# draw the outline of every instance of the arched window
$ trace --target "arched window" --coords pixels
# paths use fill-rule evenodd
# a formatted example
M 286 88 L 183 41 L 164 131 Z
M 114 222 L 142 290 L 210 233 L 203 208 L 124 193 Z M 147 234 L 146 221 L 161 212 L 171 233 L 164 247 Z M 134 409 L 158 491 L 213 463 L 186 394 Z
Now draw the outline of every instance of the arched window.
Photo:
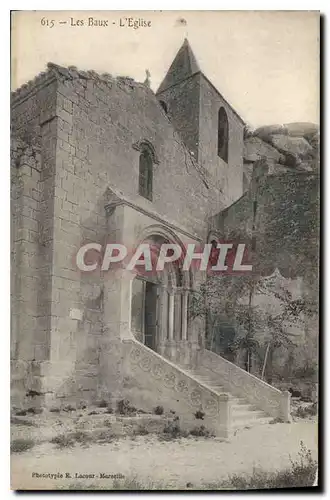
M 228 144 L 229 140 L 228 121 L 227 115 L 225 109 L 221 106 L 218 113 L 218 156 L 223 159 L 228 164 Z
M 159 101 L 160 104 L 164 110 L 166 114 L 168 113 L 168 109 L 167 105 L 164 101 L 160 100 Z
M 147 147 L 143 147 L 140 154 L 139 161 L 139 194 L 152 202 L 152 195 L 153 173 L 153 161 L 151 153 Z

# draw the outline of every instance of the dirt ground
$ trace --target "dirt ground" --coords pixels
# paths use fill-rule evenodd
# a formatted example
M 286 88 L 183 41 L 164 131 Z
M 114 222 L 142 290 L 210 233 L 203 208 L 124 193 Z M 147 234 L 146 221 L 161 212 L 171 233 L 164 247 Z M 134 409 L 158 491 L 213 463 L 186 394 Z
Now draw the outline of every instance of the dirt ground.
M 235 473 L 251 473 L 254 467 L 270 471 L 282 469 L 290 464 L 290 456 L 295 459 L 300 449 L 300 441 L 312 452 L 313 458 L 317 459 L 317 426 L 316 421 L 304 421 L 290 423 L 267 424 L 240 431 L 227 443 L 213 438 L 185 438 L 168 442 L 159 440 L 155 435 L 139 436 L 134 439 L 127 437 L 105 444 L 94 444 L 85 448 L 78 444 L 73 448 L 57 449 L 52 443 L 43 443 L 26 452 L 13 454 L 11 458 L 12 489 L 55 489 L 67 487 L 81 489 L 92 485 L 103 488 L 111 487 L 113 480 L 100 475 L 121 474 L 127 478 L 135 477 L 141 482 L 152 481 L 162 483 L 169 489 L 180 489 L 188 486 L 198 488 L 201 484 L 209 483 L 224 479 Z M 61 479 L 33 477 L 33 474 L 57 474 L 63 474 Z M 95 477 L 86 478 L 78 477 L 86 473 Z

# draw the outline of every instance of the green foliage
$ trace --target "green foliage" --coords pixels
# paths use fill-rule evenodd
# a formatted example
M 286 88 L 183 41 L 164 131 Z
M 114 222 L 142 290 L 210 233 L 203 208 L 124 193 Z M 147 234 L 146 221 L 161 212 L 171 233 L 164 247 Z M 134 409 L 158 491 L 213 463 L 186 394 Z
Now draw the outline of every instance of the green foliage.
M 35 442 L 31 439 L 15 439 L 11 441 L 10 449 L 11 453 L 20 453 L 29 450 L 35 446 Z
M 252 356 L 259 366 L 261 376 L 265 360 L 267 378 L 272 379 L 272 355 L 278 349 L 283 347 L 287 349 L 296 347 L 294 336 L 289 332 L 292 325 L 299 326 L 303 321 L 303 314 L 315 314 L 313 303 L 309 298 L 294 299 L 279 274 L 263 278 L 252 275 L 235 276 L 231 275 L 211 275 L 195 294 L 191 302 L 190 309 L 191 316 L 206 318 L 207 330 L 206 344 L 208 348 L 224 356 L 231 361 L 235 362 L 239 353 L 243 353 L 246 360 L 246 368 L 250 371 L 252 363 Z M 265 308 L 258 300 L 254 301 L 255 296 L 264 296 L 269 303 L 276 304 L 270 309 Z M 315 364 L 311 363 L 313 367 L 309 372 L 309 376 L 316 369 Z
M 96 442 L 100 444 L 104 444 L 112 442 L 117 438 L 110 429 L 108 430 L 101 430 L 97 435 L 95 439 Z
M 179 422 L 179 417 L 177 417 L 172 421 L 168 421 L 163 430 L 163 434 L 162 438 L 166 440 L 173 440 L 178 439 L 184 437 L 188 437 L 189 433 L 181 429 Z
M 13 425 L 19 425 L 32 427 L 36 427 L 36 424 L 33 422 L 29 420 L 24 419 L 13 416 L 14 417 L 11 417 L 10 423 Z
M 81 431 L 75 431 L 64 434 L 53 437 L 50 442 L 55 445 L 59 448 L 73 447 L 77 442 L 82 445 L 89 445 L 92 440 L 92 436 L 88 433 Z
M 198 487 L 194 488 L 194 485 L 190 482 L 185 485 L 187 490 L 209 491 L 218 490 L 234 490 L 239 491 L 290 488 L 295 488 L 313 486 L 317 469 L 317 463 L 312 457 L 311 451 L 301 442 L 297 459 L 291 461 L 290 466 L 274 472 L 268 472 L 262 469 L 254 468 L 252 474 L 234 474 L 229 476 L 228 479 L 216 481 L 211 483 L 205 483 Z M 58 489 L 65 490 L 130 490 L 134 491 L 145 490 L 156 490 L 161 491 L 179 489 L 170 484 L 160 483 L 150 478 L 142 480 L 136 476 L 132 476 L 119 479 L 114 479 L 111 484 L 100 483 L 96 484 L 77 483 L 66 486 L 59 486 Z
M 229 476 L 228 480 L 223 481 L 207 485 L 204 489 L 217 490 L 221 490 L 225 489 L 232 490 L 252 490 L 289 488 L 300 487 L 313 486 L 317 469 L 317 463 L 312 457 L 311 450 L 308 450 L 301 440 L 300 449 L 297 459 L 291 461 L 291 467 L 275 472 L 267 472 L 261 469 L 254 468 L 252 475 L 242 475 L 236 474 Z
M 135 430 L 134 431 L 134 435 L 139 436 L 137 435 L 145 436 L 143 435 L 148 435 L 149 433 L 148 429 L 145 426 L 139 425 L 137 429 Z
M 31 407 L 26 410 L 27 412 L 28 413 L 33 414 L 35 415 L 40 414 L 44 411 L 43 410 L 42 408 Z
M 197 410 L 194 414 L 195 418 L 198 419 L 203 420 L 205 415 L 205 413 L 203 411 L 199 410 Z
M 100 408 L 107 408 L 107 407 L 109 403 L 105 400 L 103 399 L 101 400 L 97 403 L 97 406 Z
M 130 404 L 129 400 L 125 399 L 121 400 L 120 399 L 117 403 L 117 412 L 122 415 L 131 415 L 136 413 L 137 409 L 133 406 Z
M 14 411 L 14 414 L 17 416 L 26 416 L 27 414 L 27 410 L 20 410 L 18 409 Z
M 65 412 L 71 412 L 76 411 L 76 409 L 73 405 L 69 404 L 66 405 L 61 409 Z
M 298 408 L 297 409 L 292 411 L 292 416 L 300 418 L 305 419 L 312 416 L 316 416 L 318 412 L 317 405 L 318 404 L 314 403 L 308 406 L 298 406 Z
M 158 415 L 162 415 L 164 413 L 164 409 L 163 406 L 159 406 L 155 407 L 153 411 L 154 413 L 154 414 Z
M 207 429 L 206 429 L 204 425 L 200 425 L 202 426 L 196 427 L 190 431 L 190 435 L 192 436 L 199 437 L 214 437 L 214 435 Z

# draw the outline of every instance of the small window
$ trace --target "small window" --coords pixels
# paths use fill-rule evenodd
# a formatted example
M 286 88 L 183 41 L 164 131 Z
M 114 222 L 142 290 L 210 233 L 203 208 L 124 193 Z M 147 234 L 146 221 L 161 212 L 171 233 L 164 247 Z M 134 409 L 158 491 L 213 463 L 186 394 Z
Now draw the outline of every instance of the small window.
M 139 160 L 139 194 L 145 198 L 152 201 L 152 195 L 153 173 L 153 162 L 151 153 L 146 146 L 145 148 L 142 149 Z
M 228 164 L 228 143 L 229 139 L 228 128 L 228 120 L 227 115 L 225 109 L 221 106 L 218 113 L 218 156 L 223 159 Z
M 159 101 L 160 104 L 164 110 L 166 114 L 168 113 L 168 109 L 167 105 L 164 101 L 160 100 Z

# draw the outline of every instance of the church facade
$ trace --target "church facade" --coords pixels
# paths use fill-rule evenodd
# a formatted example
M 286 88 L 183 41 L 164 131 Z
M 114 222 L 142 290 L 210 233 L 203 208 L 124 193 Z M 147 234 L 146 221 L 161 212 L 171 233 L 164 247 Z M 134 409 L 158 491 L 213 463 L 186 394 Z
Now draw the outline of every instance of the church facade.
M 174 243 L 184 247 L 191 242 L 200 245 L 211 242 L 222 230 L 217 216 L 243 196 L 243 168 L 244 122 L 231 106 L 201 71 L 189 43 L 185 40 L 155 95 L 148 85 L 124 78 L 49 64 L 47 71 L 12 94 L 12 335 L 11 344 L 13 405 L 28 405 L 31 399 L 48 408 L 60 401 L 95 401 L 99 399 L 128 399 L 141 407 L 152 408 L 159 404 L 176 411 L 187 426 L 194 421 L 194 412 L 200 409 L 205 413 L 205 424 L 217 434 L 227 437 L 236 424 L 250 419 L 264 421 L 276 417 L 289 420 L 289 394 L 276 389 L 205 348 L 205 323 L 189 314 L 191 295 L 205 278 L 202 273 L 173 269 L 151 276 L 135 276 L 121 268 L 103 273 L 99 266 L 93 273 L 84 273 L 77 268 L 75 257 L 81 245 L 96 242 L 103 246 L 108 242 L 120 243 L 131 249 L 142 243 L 154 245 Z M 247 412 L 241 416 L 243 403 Z

